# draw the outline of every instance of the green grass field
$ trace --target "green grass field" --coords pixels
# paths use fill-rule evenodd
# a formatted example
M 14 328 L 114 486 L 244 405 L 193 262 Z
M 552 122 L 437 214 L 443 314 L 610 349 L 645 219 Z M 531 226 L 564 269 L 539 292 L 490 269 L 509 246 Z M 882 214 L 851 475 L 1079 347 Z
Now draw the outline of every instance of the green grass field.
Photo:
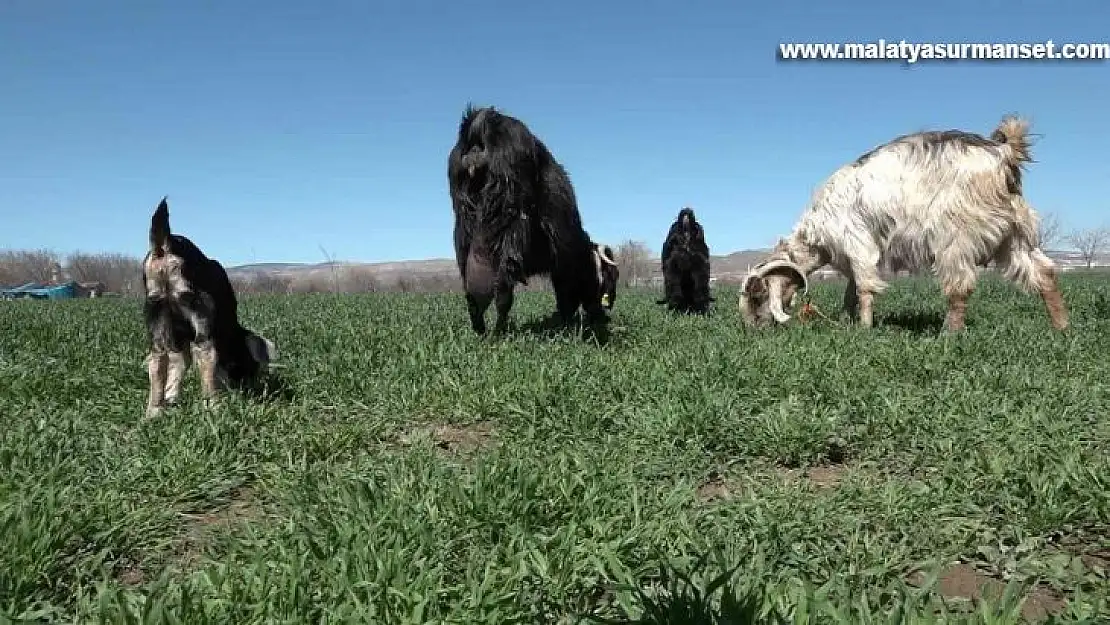
M 1040 300 L 986 277 L 971 302 L 966 335 L 938 335 L 944 303 L 933 281 L 900 280 L 878 301 L 873 332 L 823 322 L 771 331 L 741 328 L 734 290 L 718 289 L 718 311 L 713 318 L 676 318 L 654 304 L 655 292 L 620 293 L 608 345 L 527 330 L 554 308 L 549 293 L 519 295 L 513 315 L 518 331 L 500 342 L 472 337 L 461 295 L 246 297 L 240 309 L 244 323 L 277 342 L 287 393 L 264 402 L 232 396 L 211 413 L 201 409 L 194 368 L 181 405 L 148 422 L 142 419 L 147 387 L 140 305 L 135 299 L 0 302 L 0 614 L 16 620 L 133 623 L 579 623 L 594 615 L 620 622 L 1013 623 L 1021 618 L 1110 623 L 1110 279 L 1067 275 L 1062 283 L 1073 321 L 1067 335 L 1052 333 Z M 826 313 L 837 311 L 840 285 L 816 284 L 815 301 Z

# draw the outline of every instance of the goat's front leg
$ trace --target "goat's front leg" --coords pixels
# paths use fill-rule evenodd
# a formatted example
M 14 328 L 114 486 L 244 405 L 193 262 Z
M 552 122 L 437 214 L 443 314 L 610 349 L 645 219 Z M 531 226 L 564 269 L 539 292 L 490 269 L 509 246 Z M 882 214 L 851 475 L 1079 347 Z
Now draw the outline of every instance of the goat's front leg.
M 957 332 L 964 329 L 967 306 L 968 301 L 975 289 L 977 274 L 973 266 L 967 264 L 945 265 L 937 272 L 943 286 L 943 290 L 948 300 L 948 309 L 945 321 L 945 328 L 947 332 Z
M 149 385 L 148 400 L 146 410 L 146 417 L 152 417 L 160 412 L 164 403 L 167 372 L 169 363 L 166 352 L 151 349 L 147 356 L 146 361 L 148 371 Z
M 190 365 L 190 356 L 188 351 L 171 351 L 167 354 L 168 364 L 168 373 L 165 379 L 165 387 L 164 400 L 166 404 L 172 404 L 176 402 L 179 396 L 182 382 L 187 371 Z
M 885 285 L 879 276 L 877 268 L 878 258 L 877 256 L 866 263 L 852 264 L 852 279 L 856 287 L 856 298 L 858 302 L 858 321 L 860 326 L 864 328 L 873 328 L 873 303 L 875 294 L 882 291 Z
M 494 335 L 503 335 L 508 329 L 508 324 L 510 312 L 514 301 L 514 285 L 509 281 L 501 279 L 495 288 L 494 302 L 496 313 L 496 318 L 494 328 Z
M 847 284 L 844 292 L 842 312 L 847 319 L 854 322 L 858 319 L 859 311 L 859 299 L 857 291 L 857 287 L 854 276 L 849 275 Z
M 861 327 L 868 328 L 873 327 L 873 308 L 874 292 L 868 290 L 858 289 L 857 294 L 859 302 L 859 322 Z
M 847 316 L 851 321 L 856 322 L 862 327 L 869 328 L 873 327 L 873 308 L 874 292 L 860 286 L 854 277 L 850 277 L 845 290 L 843 308 Z
M 972 290 L 956 289 L 947 290 L 948 306 L 945 322 L 945 327 L 948 332 L 956 332 L 964 330 L 967 305 L 968 300 L 972 294 Z

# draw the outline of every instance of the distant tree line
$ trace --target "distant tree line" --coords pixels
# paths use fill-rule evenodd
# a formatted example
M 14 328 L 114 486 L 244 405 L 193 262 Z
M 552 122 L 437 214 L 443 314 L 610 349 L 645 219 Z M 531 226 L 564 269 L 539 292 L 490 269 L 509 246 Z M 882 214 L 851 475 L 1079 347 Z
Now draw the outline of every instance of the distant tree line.
M 128 296 L 140 296 L 142 291 L 140 258 L 118 253 L 92 253 L 76 252 L 64 257 L 50 250 L 0 250 L 0 286 L 13 287 L 28 283 L 48 283 L 71 280 L 81 283 L 99 283 L 103 292 Z M 333 271 L 319 270 L 311 273 L 287 275 L 261 272 L 247 276 L 232 276 L 232 283 L 238 292 L 259 294 L 404 292 L 442 292 L 458 290 L 460 285 L 458 275 L 395 275 L 385 278 L 372 268 L 356 266 L 338 266 Z M 531 279 L 522 290 L 541 291 L 550 290 L 550 283 L 545 277 Z
M 29 282 L 48 283 L 56 279 L 76 281 L 80 283 L 101 283 L 103 291 L 125 295 L 137 295 L 141 290 L 141 262 L 139 258 L 117 253 L 95 253 L 75 252 L 63 257 L 50 250 L 40 249 L 36 250 L 0 250 L 0 286 L 18 286 Z

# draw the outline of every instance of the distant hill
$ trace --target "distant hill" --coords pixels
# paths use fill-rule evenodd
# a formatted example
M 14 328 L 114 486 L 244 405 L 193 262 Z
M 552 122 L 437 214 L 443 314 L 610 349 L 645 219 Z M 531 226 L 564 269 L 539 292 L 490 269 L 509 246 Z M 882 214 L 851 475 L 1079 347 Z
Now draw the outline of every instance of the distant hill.
M 403 275 L 422 277 L 445 275 L 452 277 L 457 276 L 458 269 L 454 258 L 434 258 L 432 259 L 370 263 L 338 262 L 308 263 L 257 263 L 228 267 L 227 271 L 232 278 L 248 279 L 260 275 L 295 277 L 325 275 L 337 269 L 360 268 L 367 270 L 387 281 Z M 758 262 L 770 250 L 758 249 L 738 251 L 727 255 L 716 255 L 711 257 L 711 264 L 714 274 L 728 274 L 746 271 L 748 267 Z M 658 258 L 652 257 L 654 271 L 658 272 Z

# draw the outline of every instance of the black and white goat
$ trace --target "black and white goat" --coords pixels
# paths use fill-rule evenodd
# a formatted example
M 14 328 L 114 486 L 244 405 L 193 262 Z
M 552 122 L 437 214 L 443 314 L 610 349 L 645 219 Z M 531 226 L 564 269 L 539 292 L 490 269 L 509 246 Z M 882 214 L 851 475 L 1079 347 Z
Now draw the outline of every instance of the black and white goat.
M 1041 250 L 1038 232 L 1038 216 L 1022 195 L 1022 164 L 1032 162 L 1027 121 L 1007 115 L 989 137 L 957 130 L 924 132 L 898 137 L 835 171 L 815 193 L 793 232 L 778 242 L 770 256 L 751 271 L 742 284 L 739 307 L 746 324 L 786 323 L 791 317 L 785 312 L 797 292 L 806 292 L 808 274 L 828 264 L 850 279 L 844 297 L 844 310 L 866 328 L 873 325 L 873 297 L 888 288 L 878 271 L 884 259 L 912 269 L 930 266 L 940 282 L 948 301 L 946 329 L 953 332 L 964 328 L 967 302 L 977 282 L 977 268 L 993 261 L 1003 274 L 1026 291 L 1039 291 L 1054 329 L 1066 329 L 1069 315 L 1058 287 L 1056 264 Z
M 146 295 L 143 312 L 150 348 L 146 359 L 150 386 L 147 407 L 147 416 L 157 414 L 164 405 L 174 402 L 178 397 L 182 380 L 190 365 L 190 352 L 197 362 L 203 396 L 208 404 L 224 386 L 240 386 L 257 378 L 277 356 L 272 342 L 240 325 L 237 316 L 237 299 L 226 272 L 219 262 L 209 258 L 188 238 L 179 234 L 171 234 L 167 201 L 164 197 L 151 217 L 150 248 L 143 261 L 142 281 Z

